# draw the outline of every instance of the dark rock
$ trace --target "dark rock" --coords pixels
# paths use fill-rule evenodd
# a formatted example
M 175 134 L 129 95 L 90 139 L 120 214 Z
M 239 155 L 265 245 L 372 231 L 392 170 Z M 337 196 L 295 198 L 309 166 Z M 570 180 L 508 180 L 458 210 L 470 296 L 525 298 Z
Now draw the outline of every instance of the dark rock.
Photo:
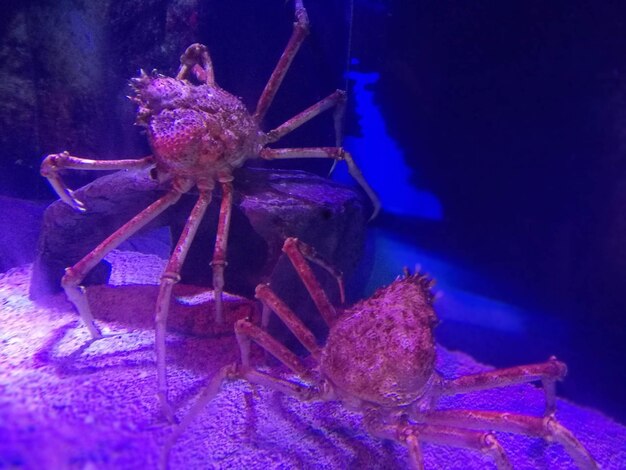
M 315 247 L 317 251 L 346 274 L 353 272 L 362 255 L 367 217 L 366 205 L 358 193 L 352 189 L 324 178 L 304 172 L 283 170 L 279 171 L 245 168 L 235 174 L 235 193 L 225 278 L 227 291 L 252 298 L 257 283 L 268 281 L 298 312 L 310 312 L 313 308 L 288 262 L 280 254 L 285 237 L 295 236 Z M 87 213 L 79 213 L 59 200 L 49 206 L 45 213 L 30 290 L 31 299 L 60 291 L 60 281 L 65 268 L 76 263 L 107 236 L 165 192 L 168 188 L 150 179 L 147 171 L 122 171 L 99 178 L 75 193 L 87 206 Z M 182 272 L 182 283 L 212 286 L 211 264 L 219 209 L 219 191 L 215 191 L 215 197 L 199 229 Z M 143 231 L 144 239 L 160 227 L 170 227 L 172 240 L 176 240 L 196 199 L 196 195 L 188 193 L 175 205 L 149 224 Z M 110 273 L 103 261 L 85 280 L 85 284 L 105 284 Z M 332 298 L 337 301 L 337 289 L 333 279 L 320 273 L 324 286 L 329 288 Z M 155 238 L 155 244 L 163 243 L 162 231 Z
M 31 282 L 30 291 L 31 298 L 36 299 L 48 294 L 57 292 L 61 289 L 60 282 L 66 268 L 73 265 L 93 249 L 100 242 L 157 198 L 163 192 L 154 181 L 150 180 L 147 175 L 130 172 L 119 172 L 98 179 L 92 183 L 76 191 L 77 196 L 87 204 L 87 212 L 82 214 L 60 201 L 56 201 L 47 208 L 44 215 Z M 84 285 L 99 284 L 106 283 L 110 274 L 110 265 L 105 261 L 101 261 L 85 278 Z
M 34 261 L 38 235 L 46 203 L 39 203 L 8 197 L 0 196 L 0 272 L 4 272 L 11 268 Z

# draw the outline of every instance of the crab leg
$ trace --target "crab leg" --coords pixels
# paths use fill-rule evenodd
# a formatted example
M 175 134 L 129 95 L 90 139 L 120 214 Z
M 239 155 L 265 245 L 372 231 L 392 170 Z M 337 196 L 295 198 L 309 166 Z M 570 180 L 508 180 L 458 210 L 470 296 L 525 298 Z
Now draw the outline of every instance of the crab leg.
M 161 279 L 155 314 L 156 336 L 155 340 L 157 361 L 158 397 L 165 415 L 170 422 L 174 422 L 174 415 L 168 400 L 168 390 L 165 357 L 166 348 L 165 343 L 165 336 L 167 320 L 173 286 L 180 281 L 180 272 L 192 242 L 196 234 L 201 221 L 211 200 L 211 191 L 206 189 L 201 191 L 198 200 L 191 212 L 166 267 Z
M 183 433 L 187 429 L 197 416 L 217 394 L 221 389 L 224 383 L 230 380 L 233 380 L 239 377 L 237 364 L 231 364 L 221 368 L 217 374 L 212 378 L 209 384 L 203 391 L 188 413 L 165 443 L 160 457 L 159 468 L 162 470 L 168 469 L 169 457 L 172 448 Z
M 297 273 L 305 285 L 324 321 L 329 326 L 333 323 L 336 317 L 336 312 L 307 262 L 307 260 L 316 264 L 328 271 L 336 280 L 339 287 L 341 302 L 345 303 L 345 297 L 342 274 L 317 254 L 313 248 L 293 237 L 288 237 L 283 244 L 283 252 L 286 253 Z M 255 296 L 263 303 L 263 311 L 261 327 L 263 331 L 267 330 L 271 311 L 275 312 L 283 322 L 300 342 L 309 351 L 313 358 L 319 361 L 321 352 L 315 337 L 302 321 L 298 317 L 275 293 L 267 284 L 259 284 L 255 291 Z M 242 351 L 242 355 L 247 362 L 248 352 Z
M 288 256 L 293 264 L 300 263 L 299 258 L 303 257 L 311 262 L 316 264 L 327 271 L 331 275 L 334 277 L 337 282 L 340 295 L 340 300 L 342 304 L 345 303 L 345 290 L 343 280 L 343 274 L 326 260 L 319 255 L 313 247 L 301 241 L 294 237 L 288 237 L 283 244 L 283 250 Z
M 540 437 L 549 442 L 555 441 L 561 444 L 580 469 L 598 469 L 597 464 L 595 460 L 570 431 L 558 422 L 553 416 L 535 417 L 505 412 L 468 410 L 445 410 L 426 413 L 422 419 L 427 423 L 431 424 L 456 426 L 469 429 L 482 430 L 486 429 L 525 435 L 529 436 Z
M 351 154 L 341 147 L 311 147 L 307 148 L 283 148 L 275 149 L 265 148 L 260 151 L 259 156 L 263 159 L 269 160 L 280 159 L 303 158 L 328 158 L 336 160 L 344 160 L 348 167 L 348 171 L 366 193 L 372 202 L 374 209 L 370 219 L 375 218 L 380 210 L 380 202 L 376 194 L 366 181 L 361 172 L 352 158 Z
M 255 293 L 255 297 L 263 302 L 263 305 L 266 306 L 276 313 L 294 335 L 305 347 L 315 359 L 319 361 L 320 357 L 320 349 L 313 334 L 296 315 L 273 291 L 267 284 L 259 284 L 256 288 Z
M 310 378 L 310 373 L 297 356 L 263 330 L 245 319 L 241 319 L 235 323 L 235 329 L 236 337 L 240 347 L 242 364 L 231 364 L 224 367 L 212 378 L 209 384 L 202 392 L 185 417 L 177 427 L 166 443 L 161 454 L 160 468 L 165 469 L 168 463 L 171 450 L 178 439 L 194 420 L 197 416 L 218 393 L 225 382 L 238 379 L 245 379 L 252 383 L 272 388 L 284 394 L 298 398 L 303 401 L 332 399 L 332 392 L 322 390 L 318 387 L 313 387 L 275 377 L 258 371 L 250 367 L 249 363 L 250 341 L 254 341 L 282 362 L 292 370 L 305 378 Z
M 80 200 L 76 198 L 73 191 L 67 187 L 58 174 L 59 171 L 64 169 L 99 170 L 141 169 L 152 166 L 155 162 L 154 157 L 150 156 L 139 159 L 96 160 L 73 156 L 66 151 L 58 154 L 50 154 L 43 160 L 40 171 L 42 176 L 46 177 L 57 194 L 64 202 L 82 213 L 86 210 L 85 206 Z
M 342 278 L 341 274 L 332 268 L 316 254 L 313 248 L 301 242 L 296 238 L 291 237 L 286 239 L 283 245 L 283 251 L 289 258 L 295 269 L 308 291 L 321 315 L 328 326 L 333 324 L 337 315 L 335 310 L 310 267 L 307 263 L 306 259 L 313 260 L 319 265 L 328 270 L 336 279 L 338 283 L 342 302 L 345 300 Z
M 420 444 L 421 441 L 434 443 L 462 448 L 475 449 L 490 455 L 495 460 L 498 470 L 505 470 L 512 469 L 504 450 L 494 435 L 490 432 L 479 432 L 455 427 L 426 424 L 391 424 L 373 423 L 369 419 L 368 428 L 372 434 L 380 438 L 392 440 L 402 443 L 408 448 L 411 467 L 415 470 L 424 470 L 423 457 Z
M 232 210 L 233 194 L 232 178 L 227 181 L 222 181 L 222 195 L 214 254 L 211 264 L 213 275 L 213 284 L 215 300 L 215 320 L 217 324 L 222 324 L 224 320 L 223 315 L 223 301 L 222 297 L 224 285 L 224 272 L 226 264 L 226 256 Z
M 183 193 L 190 189 L 190 183 L 185 183 L 174 184 L 175 188 L 153 203 L 118 229 L 72 267 L 67 268 L 61 282 L 68 299 L 76 308 L 94 338 L 100 338 L 102 335 L 95 325 L 93 317 L 83 288 L 80 284 L 89 271 L 94 267 L 112 250 L 160 214 L 170 206 L 178 201 Z
M 307 35 L 309 30 L 309 22 L 307 13 L 302 0 L 295 0 L 295 14 L 296 20 L 292 34 L 286 47 L 277 64 L 264 89 L 258 102 L 253 118 L 258 122 L 262 121 L 276 94 L 294 58 Z
M 307 378 L 310 375 L 308 370 L 297 356 L 286 347 L 261 328 L 253 324 L 247 320 L 243 319 L 235 322 L 235 333 L 240 347 L 242 363 L 245 368 L 249 367 L 250 341 L 254 341 L 294 372 Z
M 341 125 L 342 117 L 345 111 L 346 95 L 345 91 L 337 89 L 334 93 L 316 103 L 266 134 L 266 143 L 271 143 L 275 142 L 323 112 L 336 106 L 335 120 L 336 138 L 336 145 L 340 147 L 341 133 Z
M 215 85 L 214 71 L 211 59 L 207 48 L 204 44 L 195 43 L 188 47 L 180 58 L 181 65 L 176 76 L 177 79 L 184 79 L 190 71 L 196 72 L 195 66 L 197 65 L 201 67 L 202 71 L 202 76 L 197 77 L 202 81 L 211 86 Z
M 442 381 L 439 392 L 443 395 L 452 395 L 493 388 L 542 380 L 546 397 L 546 405 L 545 416 L 551 414 L 555 411 L 556 403 L 555 382 L 564 378 L 567 372 L 567 368 L 565 364 L 559 361 L 555 357 L 551 357 L 547 362 L 536 364 L 519 366 L 463 376 L 456 379 Z
M 322 391 L 314 387 L 296 383 L 267 374 L 251 368 L 242 369 L 241 376 L 250 382 L 256 384 L 276 390 L 285 395 L 297 398 L 301 401 L 307 401 L 324 400 L 328 399 L 324 395 Z
M 286 395 L 295 397 L 303 401 L 322 400 L 326 399 L 322 392 L 316 388 L 292 382 L 269 375 L 241 365 L 231 364 L 222 368 L 211 380 L 208 385 L 202 392 L 187 414 L 166 442 L 161 453 L 160 464 L 160 469 L 167 469 L 171 450 L 179 438 L 195 419 L 198 415 L 219 392 L 225 382 L 239 379 L 245 379 L 252 383 L 272 388 Z

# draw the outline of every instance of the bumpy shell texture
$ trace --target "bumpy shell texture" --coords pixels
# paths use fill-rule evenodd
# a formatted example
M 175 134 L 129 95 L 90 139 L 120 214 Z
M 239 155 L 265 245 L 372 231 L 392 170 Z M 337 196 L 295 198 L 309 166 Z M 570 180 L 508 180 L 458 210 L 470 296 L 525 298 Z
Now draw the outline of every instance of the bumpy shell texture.
M 146 127 L 150 144 L 152 148 L 160 170 L 172 174 L 193 178 L 199 176 L 209 179 L 229 175 L 233 168 L 241 166 L 246 159 L 255 155 L 259 149 L 259 129 L 242 102 L 237 98 L 217 86 L 196 85 L 184 80 L 167 77 L 142 75 L 131 82 L 136 94 L 134 100 L 138 105 L 137 124 Z
M 331 329 L 321 361 L 321 372 L 330 379 L 340 392 L 376 404 L 389 407 L 406 405 L 414 401 L 422 395 L 424 386 L 434 371 L 435 354 L 433 329 L 438 320 L 432 306 L 433 295 L 430 289 L 432 281 L 420 274 L 411 275 L 407 273 L 405 277 L 398 279 L 388 286 L 380 289 L 371 297 L 351 307 Z

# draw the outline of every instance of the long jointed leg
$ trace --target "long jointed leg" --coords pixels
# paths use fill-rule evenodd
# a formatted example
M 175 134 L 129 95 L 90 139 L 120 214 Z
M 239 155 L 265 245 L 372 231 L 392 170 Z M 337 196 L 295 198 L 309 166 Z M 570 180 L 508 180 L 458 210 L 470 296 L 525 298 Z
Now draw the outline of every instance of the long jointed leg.
M 308 370 L 299 358 L 286 347 L 261 328 L 244 319 L 237 321 L 235 325 L 235 333 L 240 347 L 242 364 L 244 368 L 250 367 L 250 362 L 249 358 L 250 352 L 250 340 L 254 341 L 294 372 L 306 378 L 310 375 Z
M 304 284 L 323 318 L 329 327 L 333 324 L 337 315 L 335 309 L 330 302 L 325 292 L 322 288 L 313 272 L 307 263 L 307 259 L 327 270 L 330 274 L 334 276 L 338 284 L 342 304 L 345 300 L 345 295 L 342 274 L 319 256 L 312 247 L 300 241 L 296 238 L 291 237 L 286 239 L 283 245 L 283 252 L 287 255 Z
M 376 194 L 366 181 L 349 152 L 340 147 L 311 147 L 307 148 L 285 148 L 275 149 L 265 148 L 260 151 L 260 157 L 266 160 L 300 158 L 328 158 L 336 160 L 342 160 L 346 162 L 350 174 L 367 194 L 371 201 L 374 209 L 370 219 L 374 219 L 380 210 L 380 202 Z
M 201 221 L 211 200 L 211 190 L 202 190 L 199 198 L 191 212 L 170 258 L 161 279 L 155 314 L 156 334 L 156 345 L 158 388 L 158 395 L 164 414 L 170 422 L 174 422 L 174 415 L 168 400 L 168 390 L 165 357 L 165 337 L 168 314 L 173 286 L 180 280 L 180 271 L 187 255 L 191 244 L 196 234 Z
M 553 414 L 556 404 L 555 381 L 564 379 L 568 369 L 565 364 L 559 361 L 555 357 L 551 357 L 548 361 L 544 363 L 518 366 L 504 369 L 499 369 L 487 372 L 463 376 L 453 380 L 444 380 L 441 384 L 440 394 L 445 395 L 452 395 L 522 383 L 532 382 L 542 380 L 546 397 L 546 406 L 545 415 Z
M 217 374 L 212 378 L 209 384 L 203 391 L 186 416 L 176 428 L 170 437 L 166 440 L 161 453 L 159 465 L 160 469 L 164 470 L 168 468 L 169 458 L 171 450 L 179 438 L 195 419 L 198 415 L 219 392 L 225 382 L 239 378 L 239 368 L 237 364 L 232 364 L 222 367 Z
M 253 116 L 257 123 L 262 121 L 276 94 L 289 68 L 301 45 L 308 33 L 309 27 L 309 22 L 307 13 L 302 0 L 295 0 L 295 14 L 296 20 L 292 34 L 288 43 L 265 87 L 257 104 L 256 110 Z
M 380 209 L 380 203 L 378 197 L 363 177 L 349 153 L 341 148 L 342 140 L 342 123 L 345 110 L 346 96 L 344 91 L 338 90 L 287 121 L 277 128 L 267 133 L 264 144 L 275 142 L 284 136 L 326 110 L 335 107 L 334 117 L 335 137 L 335 143 L 336 147 L 332 150 L 324 148 L 310 149 L 265 149 L 261 151 L 261 158 L 269 159 L 282 158 L 334 158 L 333 168 L 338 160 L 346 160 L 349 172 L 364 190 L 372 202 L 374 209 L 371 219 L 375 218 Z M 257 123 L 261 123 L 279 88 L 292 62 L 307 34 L 309 29 L 309 22 L 307 13 L 302 0 L 295 0 L 295 13 L 296 19 L 293 32 L 286 48 L 278 62 L 258 102 L 256 110 L 253 116 Z M 307 150 L 317 150 L 317 152 L 307 152 Z
M 201 412 L 218 393 L 226 382 L 239 379 L 245 379 L 252 383 L 271 388 L 289 396 L 295 397 L 302 401 L 321 400 L 325 399 L 322 392 L 317 388 L 295 383 L 263 373 L 247 367 L 236 364 L 232 364 L 224 367 L 215 375 L 196 401 L 192 406 L 189 412 L 166 441 L 161 454 L 160 463 L 160 469 L 165 470 L 168 466 L 170 453 L 175 443 Z
M 256 298 L 262 301 L 263 305 L 275 312 L 278 316 L 294 335 L 305 347 L 315 359 L 319 361 L 320 355 L 320 349 L 313 334 L 296 315 L 272 290 L 267 284 L 261 284 L 257 286 L 255 293 Z
M 219 325 L 224 323 L 223 306 L 224 272 L 227 263 L 226 258 L 232 209 L 233 197 L 233 187 L 231 181 L 226 181 L 222 183 L 222 199 L 219 216 L 216 238 L 214 255 L 211 264 L 212 268 L 215 303 L 215 322 Z
M 345 111 L 346 91 L 338 90 L 316 103 L 287 121 L 278 127 L 266 133 L 266 139 L 265 143 L 272 143 L 277 141 L 286 135 L 323 112 L 334 107 L 336 110 L 335 117 L 336 145 L 340 147 L 341 135 L 341 125 L 342 117 Z
M 138 159 L 106 160 L 96 160 L 73 156 L 67 152 L 63 152 L 58 154 L 51 154 L 46 157 L 42 163 L 40 171 L 42 176 L 46 177 L 55 191 L 62 201 L 79 211 L 84 212 L 86 209 L 83 203 L 74 196 L 74 192 L 65 185 L 58 173 L 61 170 L 67 169 L 88 170 L 102 171 L 106 170 L 137 169 L 146 168 L 154 164 L 154 158 L 151 156 Z
M 342 303 L 345 299 L 342 274 L 317 254 L 312 247 L 300 241 L 296 238 L 291 237 L 286 239 L 283 245 L 283 252 L 287 255 L 312 298 L 322 317 L 328 326 L 332 325 L 337 317 L 336 312 L 307 262 L 308 260 L 317 264 L 328 271 L 336 280 L 339 286 Z M 256 298 L 263 302 L 263 316 L 261 332 L 265 332 L 269 319 L 269 312 L 274 311 L 293 334 L 310 353 L 314 359 L 319 361 L 320 355 L 320 349 L 313 334 L 298 317 L 274 292 L 267 284 L 259 284 L 255 292 Z M 278 343 L 272 346 L 262 345 L 265 349 L 271 353 L 275 350 L 282 354 L 283 346 Z M 245 365 L 248 365 L 248 345 L 242 345 L 242 359 Z M 268 334 L 254 333 L 258 336 L 267 336 L 275 342 Z M 287 357 L 286 360 L 293 361 L 292 357 Z
M 214 70 L 207 46 L 196 43 L 188 47 L 180 58 L 181 64 L 177 74 L 176 78 L 180 80 L 185 79 L 190 72 L 197 72 L 196 66 L 199 66 L 202 70 L 202 76 L 197 78 L 202 81 L 211 86 L 215 86 Z
M 338 160 L 345 160 L 350 173 L 364 190 L 371 200 L 374 207 L 372 218 L 376 216 L 380 208 L 380 203 L 376 194 L 366 182 L 361 172 L 353 160 L 350 154 L 341 147 L 343 138 L 342 127 L 346 104 L 346 93 L 340 89 L 333 93 L 266 134 L 265 144 L 271 143 L 278 140 L 326 110 L 334 107 L 335 148 L 317 148 L 322 152 L 304 154 L 304 152 L 316 149 L 265 149 L 261 151 L 261 158 L 269 159 L 284 158 L 333 158 L 333 164 L 330 172 L 332 172 Z
M 372 434 L 380 438 L 392 440 L 402 443 L 408 448 L 411 467 L 415 470 L 424 470 L 424 465 L 420 442 L 430 442 L 442 445 L 478 450 L 490 456 L 495 462 L 499 470 L 507 470 L 512 468 L 502 447 L 491 432 L 481 432 L 455 427 L 432 424 L 418 424 L 406 423 L 384 424 L 377 420 L 369 418 L 365 421 L 369 430 Z
M 555 441 L 561 444 L 580 469 L 598 469 L 597 464 L 595 460 L 570 431 L 562 425 L 552 416 L 540 417 L 534 417 L 505 412 L 465 410 L 445 410 L 430 412 L 424 415 L 423 419 L 426 424 L 448 425 L 467 429 L 500 431 L 536 437 L 540 437 L 549 442 Z
M 173 204 L 179 200 L 182 192 L 186 192 L 189 188 L 172 190 L 149 206 L 109 236 L 88 254 L 72 267 L 67 268 L 61 282 L 68 298 L 76 308 L 94 338 L 100 338 L 101 334 L 95 325 L 84 290 L 80 284 L 89 271 L 99 263 L 108 253 L 151 221 Z

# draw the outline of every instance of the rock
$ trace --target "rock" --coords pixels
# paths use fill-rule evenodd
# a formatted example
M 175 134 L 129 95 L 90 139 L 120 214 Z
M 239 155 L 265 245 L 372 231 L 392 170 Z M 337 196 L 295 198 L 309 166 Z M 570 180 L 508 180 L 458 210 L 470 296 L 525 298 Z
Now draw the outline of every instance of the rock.
M 284 238 L 294 236 L 314 246 L 320 254 L 346 274 L 354 271 L 363 251 L 365 227 L 369 212 L 359 193 L 349 187 L 309 173 L 290 170 L 270 170 L 245 168 L 235 174 L 235 194 L 228 250 L 228 266 L 225 273 L 226 291 L 251 298 L 256 284 L 270 281 L 279 294 L 298 312 L 313 312 L 314 308 L 281 251 Z M 75 193 L 87 206 L 87 213 L 80 213 L 58 200 L 46 209 L 31 281 L 30 296 L 35 299 L 60 290 L 60 281 L 65 268 L 76 263 L 107 236 L 165 192 L 168 188 L 150 179 L 147 171 L 122 171 L 99 178 Z M 213 251 L 219 206 L 220 192 L 216 189 L 213 201 L 199 229 L 181 273 L 183 284 L 212 286 L 211 260 Z M 173 241 L 177 239 L 197 198 L 190 193 L 183 196 L 181 201 L 153 221 L 140 233 L 146 238 L 155 228 L 166 227 L 171 230 Z M 85 278 L 85 285 L 107 283 L 110 269 L 104 261 Z M 333 279 L 320 273 L 323 285 L 329 289 L 334 300 L 338 301 L 336 284 Z M 164 242 L 160 236 L 154 239 L 156 244 Z M 312 314 L 303 313 L 305 317 L 320 317 Z
M 4 272 L 11 268 L 34 261 L 35 256 L 35 250 L 44 209 L 45 203 L 32 202 L 14 198 L 0 196 L 0 272 Z
M 99 179 L 75 192 L 87 205 L 87 212 L 83 214 L 79 213 L 59 200 L 50 205 L 45 211 L 37 249 L 30 289 L 31 298 L 35 299 L 60 290 L 60 281 L 66 268 L 76 263 L 116 229 L 156 199 L 163 191 L 145 174 L 141 175 L 131 172 L 118 172 Z M 96 266 L 85 279 L 85 285 L 106 283 L 110 274 L 110 265 L 104 260 Z

